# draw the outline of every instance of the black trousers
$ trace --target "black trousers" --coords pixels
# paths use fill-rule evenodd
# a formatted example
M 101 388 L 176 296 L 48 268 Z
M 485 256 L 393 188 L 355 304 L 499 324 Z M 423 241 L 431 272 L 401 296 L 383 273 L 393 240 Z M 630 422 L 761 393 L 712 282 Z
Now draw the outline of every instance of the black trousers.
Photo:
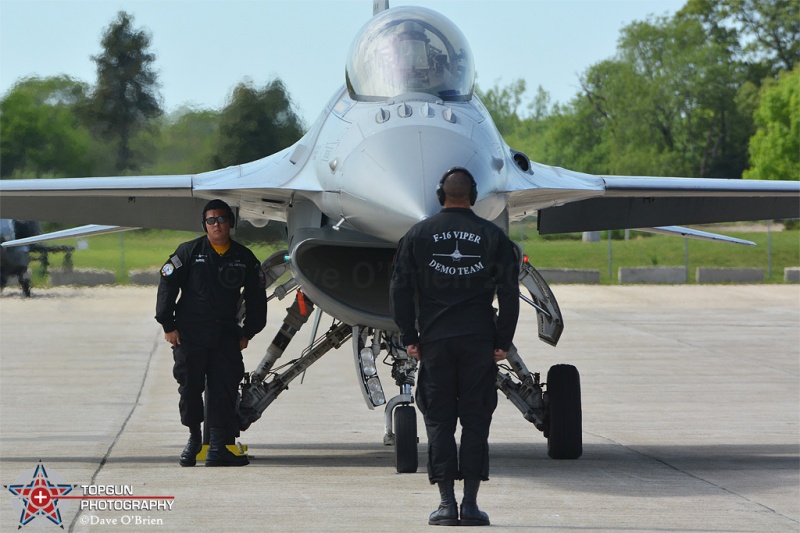
M 497 367 L 493 359 L 493 340 L 475 336 L 461 336 L 420 344 L 420 368 L 416 391 L 416 401 L 424 417 L 428 439 L 428 476 L 432 484 L 447 480 L 464 479 L 488 480 L 489 465 L 488 438 L 492 416 L 497 404 L 496 376 Z M 455 435 L 457 420 L 461 423 L 461 443 L 457 450 Z
M 174 365 L 173 375 L 179 385 L 179 408 L 182 424 L 189 427 L 196 426 L 204 421 L 204 410 L 203 395 L 207 383 L 208 389 L 208 414 L 207 427 L 214 429 L 226 429 L 232 438 L 239 435 L 239 424 L 236 409 L 238 398 L 238 387 L 244 373 L 244 365 L 237 338 L 212 347 L 200 346 L 184 342 L 173 348 Z

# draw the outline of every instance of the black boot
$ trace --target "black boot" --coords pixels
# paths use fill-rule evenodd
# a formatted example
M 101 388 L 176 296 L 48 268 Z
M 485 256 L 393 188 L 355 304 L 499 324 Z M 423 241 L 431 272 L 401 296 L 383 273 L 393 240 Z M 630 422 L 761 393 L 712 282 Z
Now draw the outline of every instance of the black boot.
M 190 436 L 186 445 L 180 456 L 180 465 L 184 467 L 196 466 L 196 457 L 202 448 L 202 437 L 200 427 L 197 426 L 190 428 Z
M 481 481 L 473 479 L 464 479 L 464 495 L 460 509 L 460 525 L 465 526 L 486 526 L 491 525 L 487 514 L 479 509 L 477 505 L 477 495 Z
M 206 454 L 206 459 L 205 466 L 244 466 L 249 464 L 248 458 L 244 455 L 236 455 L 226 448 L 228 431 L 224 429 L 216 429 L 212 428 L 210 431 L 210 441 L 209 448 Z
M 430 514 L 428 525 L 439 525 L 452 526 L 459 525 L 457 505 L 454 492 L 454 480 L 448 480 L 437 483 L 441 500 L 437 510 Z

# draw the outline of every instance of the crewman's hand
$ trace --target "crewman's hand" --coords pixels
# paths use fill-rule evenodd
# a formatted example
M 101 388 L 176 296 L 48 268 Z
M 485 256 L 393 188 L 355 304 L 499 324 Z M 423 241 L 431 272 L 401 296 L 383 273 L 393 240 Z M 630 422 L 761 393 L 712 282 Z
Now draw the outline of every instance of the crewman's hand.
M 418 361 L 420 360 L 419 344 L 417 343 L 410 345 L 406 346 L 406 350 L 409 356 L 414 359 Z
M 168 342 L 173 346 L 177 346 L 181 344 L 180 339 L 180 335 L 177 329 L 172 331 L 164 334 L 164 339 Z
M 240 351 L 243 350 L 248 347 L 249 343 L 249 339 L 245 338 L 247 337 L 243 337 L 241 338 L 240 339 L 239 345 L 240 347 Z
M 494 352 L 494 362 L 496 363 L 506 359 L 506 351 L 501 349 L 495 349 Z

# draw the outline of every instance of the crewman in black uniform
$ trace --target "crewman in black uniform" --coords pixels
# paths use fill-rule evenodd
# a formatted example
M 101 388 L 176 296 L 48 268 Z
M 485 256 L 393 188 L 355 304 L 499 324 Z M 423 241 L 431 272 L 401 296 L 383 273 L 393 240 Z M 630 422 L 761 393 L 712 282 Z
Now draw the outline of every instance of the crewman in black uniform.
M 477 507 L 477 494 L 481 480 L 488 480 L 489 465 L 488 438 L 491 419 L 497 404 L 496 378 L 498 361 L 503 359 L 511 344 L 519 314 L 518 261 L 513 244 L 498 226 L 477 216 L 470 208 L 478 197 L 475 179 L 466 169 L 458 167 L 444 173 L 436 193 L 444 208 L 437 214 L 413 226 L 399 243 L 390 288 L 393 313 L 409 356 L 421 361 L 415 398 L 425 421 L 428 439 L 428 471 L 430 483 L 438 485 L 442 502 L 429 518 L 430 525 L 489 525 L 489 517 Z M 464 497 L 458 510 L 454 492 L 454 479 L 464 479 Z M 460 449 L 456 448 L 455 432 L 458 419 L 462 427 Z M 492 304 L 496 294 L 499 305 L 498 316 Z
M 210 430 L 210 442 L 206 457 L 206 466 L 241 466 L 249 464 L 247 457 L 234 454 L 225 445 L 234 443 L 240 431 L 237 413 L 238 386 L 244 374 L 242 351 L 253 337 L 265 327 L 267 313 L 266 280 L 260 263 L 248 248 L 230 239 L 230 231 L 235 225 L 235 217 L 229 205 L 221 200 L 212 200 L 204 207 L 202 224 L 207 235 L 180 245 L 162 268 L 157 300 L 156 319 L 163 327 L 165 339 L 173 346 L 174 365 L 173 374 L 179 385 L 179 408 L 182 424 L 190 428 L 190 438 L 180 457 L 180 466 L 194 466 L 202 445 L 201 424 L 204 420 L 203 392 L 208 385 L 208 418 L 205 422 Z M 242 326 L 238 324 L 237 315 L 241 296 L 245 302 L 246 315 Z

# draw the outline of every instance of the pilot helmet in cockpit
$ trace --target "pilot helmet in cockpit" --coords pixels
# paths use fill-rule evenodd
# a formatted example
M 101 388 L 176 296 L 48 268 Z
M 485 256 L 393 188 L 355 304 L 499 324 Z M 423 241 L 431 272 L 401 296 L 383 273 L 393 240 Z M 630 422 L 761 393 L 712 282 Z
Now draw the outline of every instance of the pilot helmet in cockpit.
M 394 75 L 400 78 L 408 88 L 425 88 L 430 85 L 429 76 L 430 63 L 429 52 L 430 39 L 426 36 L 425 31 L 417 22 L 407 21 L 395 26 L 395 37 L 392 49 L 394 57 L 393 71 Z
M 472 97 L 474 81 L 474 68 L 472 56 L 465 38 L 453 23 L 441 15 L 425 8 L 405 6 L 388 10 L 376 16 L 362 28 L 351 46 L 346 67 L 346 83 L 350 96 L 356 100 L 371 101 L 383 100 L 407 93 L 426 93 L 447 101 L 466 101 Z

